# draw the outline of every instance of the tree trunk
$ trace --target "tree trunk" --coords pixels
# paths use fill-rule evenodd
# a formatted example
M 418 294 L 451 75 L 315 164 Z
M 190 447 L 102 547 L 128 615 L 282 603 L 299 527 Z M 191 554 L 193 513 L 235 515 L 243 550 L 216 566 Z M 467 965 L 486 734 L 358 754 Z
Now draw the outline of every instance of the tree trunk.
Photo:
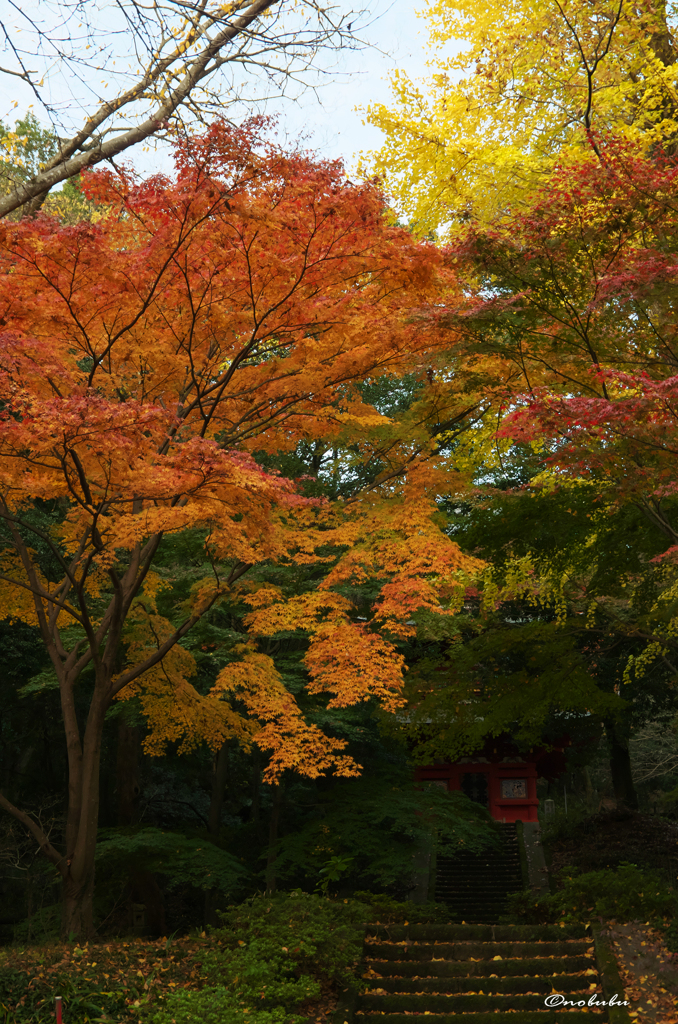
M 94 930 L 93 908 L 94 886 L 94 856 L 82 877 L 74 878 L 70 872 L 63 882 L 62 889 L 62 902 L 61 935 L 63 941 L 84 940 L 90 938 Z
M 260 799 L 261 777 L 261 766 L 260 762 L 261 758 L 260 752 L 258 747 L 254 744 L 252 752 L 252 790 L 251 821 L 258 827 L 260 820 Z
M 62 707 L 65 711 L 69 764 L 69 797 L 66 826 L 66 869 L 63 873 L 63 897 L 61 931 L 62 939 L 88 940 L 92 935 L 94 930 L 93 900 L 94 892 L 95 858 L 99 812 L 101 747 L 107 701 L 96 694 L 91 703 L 82 746 L 77 731 L 71 690 L 65 702 L 62 691 Z
M 282 784 L 274 784 L 273 788 L 274 792 L 269 827 L 268 852 L 266 870 L 266 893 L 270 895 L 274 894 L 276 890 L 276 882 L 275 863 L 277 855 L 277 848 L 278 832 L 282 799 Z
M 118 720 L 116 770 L 117 800 L 117 822 L 119 826 L 129 826 L 138 823 L 141 789 L 142 729 L 138 726 L 130 726 L 122 714 Z M 153 873 L 147 869 L 133 866 L 129 869 L 128 884 L 128 898 L 129 926 L 133 924 L 132 911 L 133 904 L 142 904 L 145 908 L 145 931 L 150 934 L 161 935 L 165 932 L 165 914 L 163 894 Z
M 628 744 L 628 736 L 621 722 L 614 719 L 609 719 L 604 722 L 608 745 L 609 760 L 615 797 L 618 807 L 638 810 L 638 800 L 633 781 Z
M 116 771 L 117 805 L 117 822 L 120 827 L 136 824 L 138 820 L 141 789 L 140 781 L 141 749 L 142 734 L 140 726 L 131 726 L 125 721 L 124 714 L 118 718 Z
M 93 907 L 95 864 L 100 797 L 101 751 L 106 712 L 117 694 L 163 659 L 208 609 L 221 591 L 217 590 L 196 614 L 191 614 L 143 660 L 120 673 L 122 629 L 133 600 L 143 584 L 163 536 L 160 532 L 130 550 L 128 564 L 121 577 L 111 566 L 108 571 L 113 592 L 107 609 L 93 621 L 87 607 L 87 578 L 95 554 L 106 549 L 97 525 L 98 511 L 80 541 L 84 546 L 69 568 L 64 561 L 65 577 L 54 593 L 48 593 L 41 580 L 31 554 L 6 503 L 0 499 L 0 513 L 12 537 L 13 544 L 29 580 L 40 632 L 58 679 L 68 763 L 68 791 L 64 851 L 55 848 L 38 819 L 15 805 L 0 790 L 0 807 L 20 822 L 36 840 L 41 851 L 62 877 L 62 937 L 85 941 L 94 933 Z M 87 648 L 81 638 L 68 650 L 64 647 L 57 622 L 62 597 L 75 594 L 77 613 L 64 604 L 85 628 Z M 94 686 L 83 733 L 74 690 L 83 671 L 90 666 L 94 669 Z M 133 815 L 136 794 L 124 786 L 119 798 L 126 814 Z M 228 587 L 251 567 L 250 563 L 237 563 L 225 582 Z M 75 452 L 70 451 L 83 489 L 89 495 L 85 472 Z M 134 498 L 133 513 L 142 513 L 143 500 Z M 73 568 L 82 556 L 80 577 Z
M 229 761 L 229 750 L 228 741 L 224 741 L 215 759 L 208 822 L 208 833 L 215 838 L 219 836 L 221 820 L 228 775 Z M 218 893 L 218 888 L 212 888 L 205 891 L 205 902 L 204 915 L 205 925 L 215 926 L 219 923 L 216 911 L 216 905 Z
M 595 796 L 592 783 L 589 767 L 585 766 L 583 769 L 583 775 L 585 786 L 585 796 L 587 807 L 590 813 L 593 810 L 595 802 Z
M 675 62 L 676 57 L 674 47 L 672 33 L 668 25 L 666 2 L 656 4 L 654 9 L 657 16 L 657 20 L 650 33 L 648 42 L 651 49 L 657 59 L 666 67 L 672 66 Z
M 229 749 L 228 740 L 223 743 L 216 756 L 213 775 L 211 797 L 208 821 L 208 830 L 211 835 L 217 837 L 219 833 L 229 767 Z

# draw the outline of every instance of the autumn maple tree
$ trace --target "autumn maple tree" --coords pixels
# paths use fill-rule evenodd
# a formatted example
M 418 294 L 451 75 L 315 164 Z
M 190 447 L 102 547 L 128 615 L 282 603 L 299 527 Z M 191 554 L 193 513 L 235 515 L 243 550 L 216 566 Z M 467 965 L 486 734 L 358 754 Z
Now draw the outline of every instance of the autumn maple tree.
M 540 445 L 545 459 L 562 474 L 594 476 L 605 485 L 606 492 L 623 500 L 631 498 L 673 543 L 677 539 L 669 517 L 662 516 L 661 499 L 672 495 L 674 436 L 674 402 L 677 330 L 674 296 L 675 255 L 678 242 L 675 193 L 678 168 L 674 159 L 659 152 L 648 158 L 638 146 L 617 140 L 600 141 L 602 159 L 592 156 L 578 168 L 559 169 L 536 195 L 530 209 L 487 228 L 475 224 L 449 250 L 449 258 L 476 294 L 449 312 L 449 324 L 465 329 L 467 345 L 512 362 L 517 375 L 505 397 L 498 436 Z
M 504 458 L 509 466 L 517 448 L 530 454 L 533 469 L 516 488 L 515 502 L 528 516 L 531 497 L 536 532 L 545 532 L 539 519 L 561 505 L 579 520 L 561 531 L 559 544 L 528 543 L 520 528 L 500 545 L 480 545 L 485 558 L 498 554 L 515 576 L 515 595 L 531 599 L 581 637 L 579 647 L 587 652 L 590 673 L 624 696 L 642 688 L 647 670 L 676 679 L 676 539 L 675 462 L 678 440 L 678 411 L 675 290 L 677 235 L 675 188 L 678 169 L 674 158 L 658 149 L 648 155 L 641 144 L 609 138 L 598 140 L 598 152 L 576 166 L 561 166 L 534 196 L 531 206 L 488 226 L 475 223 L 450 247 L 449 256 L 466 285 L 466 298 L 448 312 L 450 326 L 464 332 L 467 357 L 475 350 L 512 362 L 516 376 L 478 436 L 476 463 L 498 472 Z M 629 780 L 628 750 L 617 726 L 623 710 L 606 721 L 612 754 Z M 503 524 L 511 499 L 484 498 Z M 635 798 L 619 772 L 618 796 L 629 802 Z
M 69 769 L 65 845 L 57 850 L 30 815 L 0 796 L 0 806 L 25 824 L 63 877 L 65 934 L 91 931 L 100 748 L 105 715 L 113 700 L 139 695 L 155 742 L 207 740 L 215 749 L 230 735 L 270 751 L 269 780 L 289 767 L 313 775 L 329 770 L 350 775 L 360 770 L 337 741 L 307 723 L 257 639 L 281 628 L 305 630 L 310 689 L 337 707 L 373 698 L 392 710 L 401 702 L 402 661 L 393 642 L 412 631 L 411 617 L 419 607 L 444 616 L 454 607 L 476 565 L 435 525 L 432 497 L 448 469 L 436 455 L 438 434 L 464 428 L 481 400 L 468 391 L 455 395 L 436 369 L 453 335 L 426 318 L 426 307 L 441 308 L 456 285 L 438 250 L 388 222 L 377 187 L 348 181 L 339 165 L 286 154 L 264 141 L 259 121 L 234 130 L 222 124 L 176 143 L 176 176 L 140 180 L 127 171 L 92 174 L 83 187 L 103 212 L 96 223 L 64 227 L 46 217 L 2 224 L 0 368 L 3 402 L 0 426 L 1 599 L 4 616 L 38 626 L 60 691 Z M 295 482 L 263 467 L 267 460 L 315 437 L 344 448 L 363 469 L 360 487 L 336 500 L 306 496 Z M 249 603 L 248 634 L 208 695 L 190 685 L 195 661 L 181 640 L 212 607 L 232 599 Z M 204 568 L 176 616 L 161 613 L 159 597 L 172 583 L 172 566 L 157 567 L 163 544 L 183 531 L 198 539 Z M 357 382 L 408 373 L 418 382 L 417 399 L 402 418 L 385 416 L 363 400 Z M 294 597 L 252 575 L 253 566 L 294 561 L 323 569 L 317 589 Z M 356 621 L 350 585 L 369 576 L 380 582 L 368 621 Z M 90 702 L 84 723 L 76 715 L 76 691 Z

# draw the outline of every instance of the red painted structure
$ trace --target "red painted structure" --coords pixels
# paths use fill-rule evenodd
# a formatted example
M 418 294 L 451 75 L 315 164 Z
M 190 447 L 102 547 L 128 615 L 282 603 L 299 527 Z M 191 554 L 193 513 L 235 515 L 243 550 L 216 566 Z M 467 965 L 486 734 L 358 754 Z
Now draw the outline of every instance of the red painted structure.
M 442 762 L 417 769 L 417 779 L 442 785 L 448 790 L 461 790 L 472 799 L 486 806 L 495 820 L 506 822 L 536 822 L 539 802 L 536 787 L 538 777 L 553 779 L 565 770 L 563 747 L 570 741 L 562 740 L 562 745 L 547 751 L 543 748 L 533 749 L 526 753 L 519 753 L 512 743 L 501 739 L 487 743 L 482 752 L 447 763 Z

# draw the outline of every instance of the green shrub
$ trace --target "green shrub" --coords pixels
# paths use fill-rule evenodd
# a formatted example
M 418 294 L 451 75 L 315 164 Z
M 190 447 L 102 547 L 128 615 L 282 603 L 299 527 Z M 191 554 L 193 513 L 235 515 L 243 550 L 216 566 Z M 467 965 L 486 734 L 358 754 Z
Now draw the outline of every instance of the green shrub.
M 233 993 L 222 986 L 204 988 L 200 991 L 181 991 L 168 996 L 161 1008 L 156 1008 L 146 1019 L 149 1024 L 293 1024 L 295 1018 L 291 1018 L 281 1009 L 267 1010 L 253 1009 L 245 1005 L 235 997 Z
M 222 926 L 211 930 L 208 943 L 201 952 L 201 982 L 207 986 L 198 991 L 179 991 L 165 996 L 162 1002 L 146 1010 L 144 1020 L 152 1024 L 188 1024 L 195 1021 L 224 1024 L 292 1024 L 301 1005 L 318 998 L 321 993 L 320 979 L 338 984 L 348 984 L 360 959 L 364 932 L 362 925 L 370 915 L 369 905 L 355 900 L 333 901 L 319 895 L 296 892 L 256 897 L 221 914 Z
M 509 898 L 509 913 L 532 923 L 562 921 L 566 923 L 587 921 L 595 917 L 625 921 L 637 919 L 659 919 L 674 918 L 678 910 L 678 900 L 675 893 L 656 872 L 643 870 L 631 863 L 621 863 L 618 868 L 581 873 L 575 867 L 566 867 L 560 872 L 558 891 L 537 897 L 523 891 Z
M 314 961 L 318 948 L 307 936 L 290 938 L 289 931 L 285 936 L 255 937 L 241 946 L 228 952 L 207 954 L 203 963 L 203 968 L 247 1001 L 257 1000 L 259 1005 L 272 1006 L 295 1007 L 307 1000 L 318 998 L 321 986 L 304 969 L 305 965 Z M 281 945 L 282 941 L 288 941 L 288 946 Z
M 55 941 L 59 937 L 61 921 L 61 902 L 38 909 L 30 918 L 20 922 L 14 927 L 14 941 L 19 943 L 42 942 Z
M 217 888 L 226 893 L 236 893 L 248 879 L 248 872 L 235 857 L 208 839 L 185 835 L 152 827 L 131 828 L 100 829 L 97 850 L 97 870 L 126 878 L 131 868 L 138 868 L 166 875 L 168 889 L 187 885 L 202 889 Z
M 201 986 L 198 972 L 203 952 L 210 940 L 201 936 L 173 941 L 166 939 L 161 942 L 125 941 L 88 945 L 55 944 L 50 946 L 4 947 L 0 950 L 0 1024 L 54 1024 L 53 996 L 62 995 L 64 1021 L 68 1024 L 82 1024 L 104 1021 L 129 1024 L 138 1020 L 140 1008 L 187 985 Z
M 339 988 L 351 983 L 361 955 L 365 921 L 391 922 L 449 920 L 448 908 L 433 904 L 421 907 L 364 891 L 355 899 L 332 899 L 299 891 L 253 898 L 222 915 L 222 925 L 209 933 L 175 940 L 119 940 L 91 946 L 7 947 L 0 962 L 0 1024 L 53 1024 L 53 996 L 58 993 L 64 997 L 64 1019 L 70 1024 L 104 1021 L 131 1024 L 141 1016 L 145 1024 L 283 1024 L 293 1024 L 309 1013 L 309 1006 L 329 984 Z
M 572 839 L 579 835 L 580 827 L 591 814 L 585 803 L 575 801 L 571 799 L 566 813 L 563 807 L 556 807 L 554 815 L 547 816 L 540 814 L 541 837 L 542 843 L 547 846 Z
M 349 978 L 361 955 L 364 922 L 369 914 L 369 906 L 356 900 L 332 901 L 319 895 L 295 891 L 270 897 L 260 896 L 222 915 L 222 926 L 211 933 L 218 944 L 203 956 L 203 970 L 213 984 L 236 985 L 243 998 L 263 999 L 263 1005 L 277 1004 L 289 1007 L 319 994 L 319 986 L 312 976 L 317 975 L 341 983 Z
M 415 923 L 446 923 L 450 921 L 451 912 L 449 907 L 445 904 L 432 902 L 421 904 L 399 901 L 386 894 L 377 894 L 367 891 L 355 891 L 354 896 L 355 900 L 364 905 L 366 913 L 364 920 L 373 922 L 377 921 L 383 924 L 392 924 L 408 922 Z

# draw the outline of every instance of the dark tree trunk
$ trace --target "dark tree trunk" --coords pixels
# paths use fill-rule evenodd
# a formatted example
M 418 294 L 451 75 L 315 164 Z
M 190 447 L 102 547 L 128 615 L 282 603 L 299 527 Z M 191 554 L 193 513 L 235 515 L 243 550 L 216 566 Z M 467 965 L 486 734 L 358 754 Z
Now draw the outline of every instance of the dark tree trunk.
M 82 745 L 75 715 L 72 689 L 62 693 L 62 707 L 67 726 L 66 732 L 69 758 L 69 793 L 65 833 L 66 853 L 57 866 L 62 875 L 62 908 L 61 931 L 62 939 L 89 939 L 94 931 L 94 893 L 95 861 L 98 821 L 102 738 L 107 702 L 96 691 L 90 707 Z
M 84 595 L 88 595 L 87 578 L 92 562 L 90 553 L 82 556 L 80 577 L 71 566 L 56 592 L 74 595 L 88 635 L 88 648 L 83 648 L 81 639 L 67 651 L 60 637 L 54 595 L 45 590 L 31 554 L 6 504 L 0 500 L 0 513 L 8 526 L 15 549 L 27 574 L 42 638 L 58 678 L 68 764 L 68 794 L 63 848 L 54 847 L 39 820 L 17 806 L 0 791 L 0 807 L 22 824 L 37 842 L 40 850 L 61 875 L 63 888 L 62 937 L 84 941 L 92 936 L 95 864 L 100 798 L 101 753 L 106 714 L 115 695 L 161 661 L 210 607 L 210 603 L 189 617 L 144 660 L 120 672 L 121 639 L 126 616 L 146 577 L 164 535 L 157 533 L 130 550 L 128 563 L 122 575 L 110 568 L 109 572 L 113 593 L 107 609 L 92 618 Z M 118 763 L 122 774 L 118 796 L 121 818 L 134 819 L 138 797 L 138 762 L 129 764 L 124 749 L 127 743 L 137 747 L 137 740 L 122 728 Z M 94 666 L 94 687 L 83 731 L 74 690 L 82 671 L 89 665 Z M 93 554 L 101 543 L 94 515 L 90 532 L 83 533 L 93 545 Z M 227 586 L 249 569 L 249 563 L 238 563 L 225 582 Z M 133 501 L 133 512 L 141 514 L 143 502 L 140 498 Z M 148 889 L 158 889 L 155 879 L 148 879 Z M 79 474 L 85 472 L 72 451 Z M 88 482 L 81 479 L 81 485 L 87 492 Z
M 252 752 L 252 791 L 251 820 L 258 827 L 260 820 L 260 799 L 261 777 L 260 751 L 258 747 L 254 746 Z
M 219 834 L 229 768 L 229 752 L 228 741 L 224 741 L 215 759 L 208 823 L 208 830 L 211 835 L 217 837 Z
M 208 821 L 208 833 L 216 839 L 219 835 L 221 819 L 228 777 L 229 765 L 229 750 L 228 741 L 224 741 L 215 758 Z M 205 925 L 217 926 L 219 922 L 216 911 L 217 907 L 218 889 L 212 888 L 205 891 L 205 910 L 204 915 Z
M 671 67 L 675 62 L 676 56 L 672 33 L 669 27 L 665 0 L 653 5 L 656 21 L 651 27 L 647 40 L 650 50 L 665 68 Z M 673 90 L 663 89 L 659 101 L 659 105 L 654 111 L 653 123 L 656 123 L 656 115 L 660 113 L 665 122 L 675 121 L 678 112 Z M 675 157 L 678 147 L 678 138 L 675 129 L 669 133 L 663 132 L 662 143 L 655 148 Z
M 605 728 L 608 746 L 609 758 L 614 794 L 618 807 L 638 810 L 638 800 L 633 781 L 628 744 L 628 735 L 622 723 L 614 719 L 608 719 L 605 723 Z
M 666 3 L 656 4 L 654 10 L 657 16 L 657 20 L 651 31 L 648 41 L 651 49 L 654 54 L 665 67 L 669 67 L 674 64 L 676 58 L 671 30 L 669 29 L 666 8 Z
M 274 784 L 273 789 L 273 801 L 269 825 L 268 852 L 266 870 L 266 893 L 271 895 L 275 893 L 276 889 L 276 879 L 275 864 L 277 856 L 277 845 L 281 806 L 282 800 L 282 785 L 278 784 Z
M 69 941 L 91 937 L 94 931 L 93 910 L 94 886 L 94 869 L 92 864 L 91 871 L 84 877 L 74 878 L 70 875 L 64 880 L 62 888 L 62 904 L 61 931 L 62 939 Z
M 140 868 L 130 870 L 129 881 L 130 894 L 132 903 L 142 904 L 145 909 L 145 931 L 154 935 L 163 935 L 165 931 L 165 914 L 163 894 L 153 873 L 145 869 Z
M 120 827 L 136 824 L 139 819 L 139 811 L 141 788 L 140 774 L 142 733 L 140 726 L 130 726 L 121 714 L 118 720 L 116 772 L 117 794 L 117 822 Z
M 142 734 L 141 726 L 130 726 L 121 715 L 118 721 L 116 770 L 117 792 L 117 821 L 119 826 L 137 825 L 139 819 L 141 788 Z M 153 873 L 142 867 L 132 867 L 129 872 L 128 884 L 129 900 L 129 924 L 132 924 L 132 904 L 142 904 L 145 909 L 145 930 L 158 936 L 165 932 L 165 916 L 163 894 Z

